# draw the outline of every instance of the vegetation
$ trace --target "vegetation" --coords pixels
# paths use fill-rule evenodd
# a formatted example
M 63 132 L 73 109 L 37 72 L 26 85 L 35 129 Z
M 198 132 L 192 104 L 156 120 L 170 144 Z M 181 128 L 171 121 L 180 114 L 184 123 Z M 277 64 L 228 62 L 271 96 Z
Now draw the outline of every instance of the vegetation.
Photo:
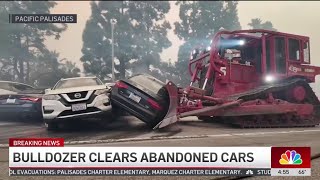
M 91 1 L 91 8 L 92 14 L 86 23 L 82 38 L 83 42 L 81 62 L 83 62 L 85 74 L 95 75 L 103 79 L 107 79 L 111 77 L 112 58 L 111 53 L 112 40 L 111 31 L 111 20 L 117 21 L 114 27 L 114 55 L 116 64 L 115 68 L 117 78 L 123 78 L 136 73 L 148 73 L 155 76 L 164 81 L 171 80 L 180 85 L 189 84 L 189 77 L 187 66 L 191 50 L 198 46 L 207 47 L 213 35 L 222 28 L 229 30 L 241 29 L 237 11 L 238 2 L 234 1 L 178 1 L 180 21 L 174 22 L 173 31 L 183 43 L 179 48 L 178 59 L 175 64 L 161 59 L 160 55 L 164 49 L 170 48 L 171 43 L 167 36 L 171 26 L 166 17 L 170 9 L 170 1 Z M 20 13 L 27 14 L 45 14 L 55 7 L 56 2 L 24 1 L 5 1 L 0 3 L 0 80 L 18 81 L 39 86 L 52 86 L 59 78 L 79 76 L 80 70 L 70 61 L 59 57 L 59 53 L 47 49 L 45 42 L 46 38 L 51 37 L 59 40 L 60 34 L 67 30 L 67 24 L 52 24 L 48 23 L 38 24 L 9 24 L 7 15 Z M 248 24 L 251 28 L 260 29 L 276 30 L 270 21 L 263 22 L 260 18 L 254 18 Z
M 111 48 L 112 50 L 111 20 L 116 20 L 116 24 L 114 27 L 114 56 L 117 62 L 115 67 L 118 78 L 124 78 L 128 72 L 137 73 L 146 72 L 150 72 L 150 65 L 158 66 L 160 63 L 160 53 L 166 48 L 170 47 L 171 43 L 167 37 L 167 32 L 171 27 L 168 21 L 165 20 L 165 14 L 169 12 L 170 6 L 169 1 L 101 1 L 99 2 L 91 2 L 91 8 L 92 14 L 87 23 L 83 35 L 83 46 L 82 51 L 83 55 L 81 60 L 84 64 L 85 71 L 103 78 L 110 77 L 112 62 Z
M 277 31 L 273 26 L 273 24 L 269 21 L 267 21 L 263 23 L 261 19 L 259 18 L 253 18 L 255 19 L 251 19 L 251 22 L 247 24 L 253 29 L 263 29 L 268 30 Z
M 59 40 L 60 34 L 67 29 L 67 24 L 61 24 L 43 23 L 39 24 L 35 23 L 17 24 L 9 24 L 8 20 L 9 14 L 45 14 L 50 13 L 50 11 L 56 4 L 55 2 L 25 1 L 2 1 L 0 4 L 0 25 L 1 29 L 0 38 L 0 80 L 6 80 L 17 81 L 33 85 L 36 84 L 40 86 L 45 85 L 51 85 L 59 78 L 64 76 L 77 75 L 78 70 L 76 70 L 70 74 L 66 70 L 61 62 L 58 61 L 58 54 L 47 49 L 46 45 L 44 43 L 46 38 L 52 36 Z M 50 81 L 48 81 L 48 76 L 50 76 Z

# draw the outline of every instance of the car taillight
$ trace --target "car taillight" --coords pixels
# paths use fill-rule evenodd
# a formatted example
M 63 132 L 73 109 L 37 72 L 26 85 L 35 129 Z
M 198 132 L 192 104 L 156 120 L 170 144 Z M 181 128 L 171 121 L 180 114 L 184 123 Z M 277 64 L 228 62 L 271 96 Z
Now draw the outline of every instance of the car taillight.
M 158 110 L 162 110 L 162 107 L 155 101 L 150 98 L 148 98 L 147 101 L 153 108 Z
M 19 99 L 21 100 L 25 100 L 29 101 L 36 102 L 41 100 L 41 98 L 29 97 L 23 97 Z
M 0 100 L 4 99 L 8 99 L 8 96 L 0 96 Z
M 116 87 L 121 88 L 127 89 L 128 87 L 128 85 L 120 81 L 117 81 L 115 84 Z

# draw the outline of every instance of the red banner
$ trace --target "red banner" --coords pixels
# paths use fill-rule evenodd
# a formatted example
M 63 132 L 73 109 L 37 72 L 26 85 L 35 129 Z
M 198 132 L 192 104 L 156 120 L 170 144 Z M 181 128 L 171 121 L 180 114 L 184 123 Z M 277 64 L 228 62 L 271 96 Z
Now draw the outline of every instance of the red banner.
M 271 152 L 271 168 L 311 168 L 311 148 L 309 147 L 272 147 Z
M 12 147 L 63 147 L 64 145 L 64 139 L 62 138 L 9 138 L 9 146 Z

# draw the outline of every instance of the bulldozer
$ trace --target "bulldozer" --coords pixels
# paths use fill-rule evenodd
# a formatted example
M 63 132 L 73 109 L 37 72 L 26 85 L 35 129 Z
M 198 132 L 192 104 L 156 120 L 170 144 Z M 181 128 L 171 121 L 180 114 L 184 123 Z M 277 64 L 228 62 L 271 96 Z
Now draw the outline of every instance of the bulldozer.
M 176 86 L 173 82 L 168 81 L 165 86 L 169 98 L 167 112 L 164 117 L 153 129 L 165 127 L 176 122 L 181 118 L 189 116 L 197 116 L 199 120 L 221 122 L 243 128 L 308 127 L 312 127 L 320 124 L 320 103 L 318 98 L 309 84 L 314 83 L 316 75 L 320 74 L 320 67 L 312 66 L 310 59 L 310 44 L 309 37 L 274 31 L 258 29 L 251 30 L 220 31 L 215 34 L 208 48 L 200 48 L 194 49 L 191 53 L 188 69 L 191 77 L 190 85 L 184 88 Z

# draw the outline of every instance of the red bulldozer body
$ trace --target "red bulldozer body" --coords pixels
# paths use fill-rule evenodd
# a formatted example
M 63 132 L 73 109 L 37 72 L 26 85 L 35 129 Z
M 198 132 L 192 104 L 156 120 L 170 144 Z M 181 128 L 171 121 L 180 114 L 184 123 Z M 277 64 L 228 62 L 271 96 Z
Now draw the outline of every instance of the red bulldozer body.
M 183 117 L 192 116 L 198 116 L 199 119 L 206 120 L 218 121 L 243 127 L 287 127 L 314 126 L 320 123 L 319 114 L 319 100 L 309 85 L 310 82 L 315 82 L 315 76 L 320 74 L 320 67 L 310 66 L 310 56 L 309 37 L 302 36 L 266 30 L 241 30 L 237 31 L 223 31 L 216 33 L 212 40 L 210 48 L 196 49 L 191 53 L 191 58 L 189 64 L 189 70 L 191 77 L 190 86 L 183 88 L 177 87 L 173 82 L 168 82 L 166 86 L 170 99 L 170 104 L 166 117 L 154 128 L 161 128 L 173 123 Z

